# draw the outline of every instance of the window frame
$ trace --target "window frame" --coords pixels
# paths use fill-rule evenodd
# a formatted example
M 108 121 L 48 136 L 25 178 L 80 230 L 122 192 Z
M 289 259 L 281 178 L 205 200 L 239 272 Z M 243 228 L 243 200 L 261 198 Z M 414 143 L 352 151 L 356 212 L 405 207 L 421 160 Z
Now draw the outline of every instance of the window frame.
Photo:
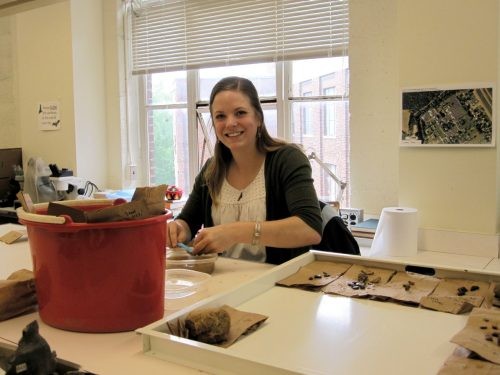
M 322 90 L 320 96 L 293 96 L 292 89 L 293 61 L 284 62 L 275 62 L 276 97 L 260 97 L 263 106 L 274 106 L 276 110 L 277 122 L 277 137 L 292 142 L 295 135 L 292 117 L 292 108 L 294 104 L 316 103 L 320 105 L 326 100 L 335 102 L 340 98 L 339 94 L 325 95 Z M 198 69 L 187 70 L 187 99 L 186 103 L 164 104 L 148 104 L 145 88 L 147 84 L 148 76 L 155 73 L 141 75 L 140 84 L 141 101 L 139 107 L 141 122 L 141 131 L 144 135 L 142 145 L 147 151 L 147 160 L 143 160 L 146 172 L 147 183 L 151 183 L 150 178 L 150 172 L 151 164 L 148 137 L 148 126 L 146 114 L 149 109 L 174 109 L 185 108 L 187 112 L 188 139 L 189 145 L 196 145 L 200 143 L 197 116 L 197 109 L 202 106 L 206 112 L 209 104 L 198 99 L 199 93 L 199 76 Z M 198 147 L 189 147 L 188 152 L 189 161 L 188 165 L 189 187 L 185 189 L 189 191 L 200 169 L 200 155 Z M 348 91 L 341 99 L 349 101 Z M 313 137 L 314 134 L 302 134 L 302 136 Z M 319 136 L 324 136 L 323 130 Z M 344 199 L 350 200 L 345 195 Z

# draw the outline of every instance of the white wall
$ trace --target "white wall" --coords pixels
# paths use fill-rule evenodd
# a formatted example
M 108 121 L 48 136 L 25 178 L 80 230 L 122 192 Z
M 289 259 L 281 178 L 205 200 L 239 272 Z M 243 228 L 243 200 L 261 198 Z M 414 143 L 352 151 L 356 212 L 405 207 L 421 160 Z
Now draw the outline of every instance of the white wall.
M 77 172 L 78 176 L 90 179 L 99 186 L 107 187 L 107 158 L 106 99 L 104 61 L 104 47 L 102 5 L 100 0 L 71 0 L 70 6 L 71 18 L 72 53 L 73 71 L 72 75 L 73 83 L 75 131 L 75 151 Z
M 107 174 L 107 183 L 106 187 L 112 189 L 118 189 L 127 186 L 128 181 L 124 179 L 127 156 L 127 148 L 122 146 L 127 143 L 127 127 L 125 78 L 124 60 L 125 56 L 124 47 L 124 31 L 121 13 L 117 13 L 117 9 L 121 9 L 121 0 L 108 0 L 103 2 L 103 12 L 104 26 L 103 25 L 104 41 L 105 80 L 106 102 L 107 160 L 107 164 L 105 169 Z
M 25 164 L 29 157 L 39 156 L 48 163 L 56 163 L 60 167 L 76 169 L 77 165 L 73 73 L 73 64 L 70 2 L 61 2 L 56 4 L 19 13 L 14 16 L 15 30 L 15 48 L 17 60 L 16 73 L 18 84 L 18 98 L 19 128 L 21 136 L 21 143 Z M 54 131 L 43 131 L 38 129 L 37 116 L 38 103 L 58 101 L 60 106 L 61 129 Z
M 77 176 L 90 180 L 101 187 L 108 187 L 108 140 L 106 82 L 104 54 L 103 9 L 101 0 L 70 0 L 51 3 L 44 6 L 24 11 L 3 19 L 12 19 L 14 24 L 16 69 L 19 116 L 18 126 L 25 164 L 31 157 L 40 157 L 47 163 L 55 163 L 61 168 L 71 168 Z M 60 104 L 61 130 L 43 131 L 38 129 L 36 113 L 37 103 L 56 101 Z M 117 133 L 118 142 L 121 134 Z
M 464 0 L 416 1 L 405 0 L 399 2 L 398 23 L 400 71 L 400 87 L 439 85 L 459 85 L 463 83 L 486 83 L 497 84 L 498 18 L 498 0 Z M 399 175 L 399 204 L 419 207 L 422 227 L 495 234 L 497 228 L 497 195 L 496 176 L 497 148 L 454 148 L 428 149 L 402 148 L 400 152 Z M 447 19 L 453 22 L 442 22 Z
M 363 207 L 369 213 L 378 214 L 383 207 L 395 205 L 415 207 L 419 210 L 420 228 L 488 234 L 496 234 L 499 229 L 498 217 L 499 193 L 497 178 L 498 170 L 498 148 L 400 148 L 398 144 L 400 121 L 400 90 L 406 87 L 433 87 L 437 85 L 455 85 L 486 82 L 498 85 L 498 57 L 499 39 L 498 34 L 499 4 L 498 0 L 439 0 L 397 0 L 356 0 L 351 2 L 352 32 L 350 51 L 351 87 L 352 200 L 356 207 Z
M 350 60 L 350 106 L 351 116 L 350 120 L 351 138 L 351 188 L 353 207 L 363 208 L 367 214 L 379 215 L 383 207 L 399 205 L 399 174 L 398 117 L 399 63 L 398 58 L 397 1 L 391 0 L 358 0 L 352 2 L 350 8 L 351 15 L 349 56 Z
M 8 17 L 0 18 L 0 148 L 5 148 L 18 147 L 21 143 L 21 135 L 19 131 L 18 124 L 16 117 L 16 99 L 15 94 L 14 57 L 12 29 L 12 19 Z

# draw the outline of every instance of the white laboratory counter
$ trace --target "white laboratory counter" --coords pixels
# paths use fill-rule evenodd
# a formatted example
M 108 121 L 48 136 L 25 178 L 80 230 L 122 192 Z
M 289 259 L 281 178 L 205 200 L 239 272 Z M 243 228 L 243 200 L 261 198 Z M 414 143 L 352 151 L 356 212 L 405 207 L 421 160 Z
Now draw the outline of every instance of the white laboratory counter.
M 52 349 L 56 351 L 58 357 L 81 365 L 82 369 L 100 374 L 199 374 L 200 371 L 143 354 L 143 341 L 141 335 L 135 332 L 100 334 L 81 333 L 66 331 L 46 325 L 36 312 L 8 320 L 0 322 L 0 341 L 17 343 L 24 327 L 36 318 L 39 322 L 41 335 L 47 340 Z M 222 292 L 229 291 L 254 279 L 271 269 L 272 265 L 219 258 L 211 278 L 205 291 L 183 299 L 167 300 L 165 312 L 165 317 L 206 297 L 212 297 Z M 469 256 L 435 252 L 420 252 L 413 258 L 405 257 L 404 261 L 474 270 L 486 269 L 491 272 L 500 272 L 500 261 L 496 258 Z M 32 269 L 28 239 L 24 237 L 10 245 L 0 242 L 0 279 L 4 279 L 13 272 L 21 268 Z M 2 224 L 0 228 L 0 236 L 11 230 L 23 230 L 24 226 L 13 224 Z M 362 256 L 369 255 L 369 248 L 362 247 Z

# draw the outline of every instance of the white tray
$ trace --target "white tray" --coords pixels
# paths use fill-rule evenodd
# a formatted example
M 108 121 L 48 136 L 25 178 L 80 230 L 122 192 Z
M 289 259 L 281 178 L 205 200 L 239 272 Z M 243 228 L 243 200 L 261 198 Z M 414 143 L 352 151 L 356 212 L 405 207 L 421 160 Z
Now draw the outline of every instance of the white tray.
M 393 269 L 399 271 L 410 270 L 415 271 L 414 265 L 422 271 L 432 271 L 436 277 L 448 277 L 500 282 L 500 275 L 488 272 L 438 267 L 422 264 L 409 265 L 402 261 L 384 260 L 315 251 L 310 252 L 272 269 L 261 276 L 233 290 L 208 298 L 138 330 L 143 336 L 143 351 L 148 355 L 217 374 L 398 374 L 436 374 L 457 346 L 448 340 L 464 327 L 468 315 L 455 315 L 392 303 L 345 297 L 276 286 L 276 282 L 296 272 L 300 267 L 316 260 L 341 262 Z M 166 334 L 166 322 L 185 316 L 191 310 L 202 307 L 216 307 L 224 304 L 245 311 L 268 315 L 268 319 L 258 330 L 242 338 L 226 349 Z

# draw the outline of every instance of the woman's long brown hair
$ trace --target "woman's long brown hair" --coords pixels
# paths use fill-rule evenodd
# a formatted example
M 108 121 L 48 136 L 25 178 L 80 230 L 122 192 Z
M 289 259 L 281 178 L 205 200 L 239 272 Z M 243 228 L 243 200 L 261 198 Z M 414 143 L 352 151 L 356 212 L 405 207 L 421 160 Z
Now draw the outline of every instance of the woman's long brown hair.
M 214 124 L 212 109 L 213 102 L 217 94 L 223 91 L 237 91 L 247 96 L 252 106 L 257 113 L 259 119 L 262 123 L 257 132 L 256 143 L 257 150 L 263 153 L 274 150 L 288 143 L 285 141 L 271 137 L 267 130 L 264 121 L 264 115 L 256 88 L 250 80 L 240 77 L 231 76 L 222 79 L 213 87 L 210 98 L 209 105 L 212 121 Z M 233 157 L 229 149 L 221 142 L 217 140 L 214 150 L 214 155 L 211 159 L 205 171 L 204 175 L 213 203 L 218 204 L 218 197 L 229 165 Z

